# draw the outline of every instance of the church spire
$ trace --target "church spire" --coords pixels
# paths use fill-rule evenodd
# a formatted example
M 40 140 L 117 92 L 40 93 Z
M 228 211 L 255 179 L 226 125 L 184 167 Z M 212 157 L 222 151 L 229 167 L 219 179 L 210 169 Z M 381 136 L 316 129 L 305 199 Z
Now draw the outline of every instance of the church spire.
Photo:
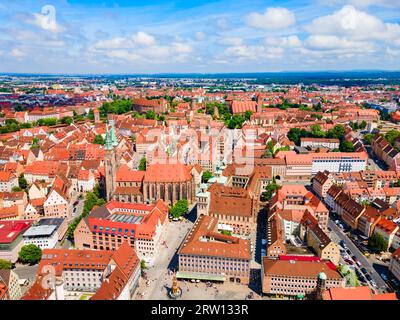
M 110 120 L 111 127 L 110 136 L 111 142 L 113 147 L 119 146 L 118 145 L 118 141 L 116 135 L 115 128 L 115 124 L 114 120 Z
M 110 132 L 108 128 L 108 124 L 106 124 L 106 131 L 105 142 L 104 149 L 107 150 L 112 150 L 113 148 L 113 143 L 112 138 Z

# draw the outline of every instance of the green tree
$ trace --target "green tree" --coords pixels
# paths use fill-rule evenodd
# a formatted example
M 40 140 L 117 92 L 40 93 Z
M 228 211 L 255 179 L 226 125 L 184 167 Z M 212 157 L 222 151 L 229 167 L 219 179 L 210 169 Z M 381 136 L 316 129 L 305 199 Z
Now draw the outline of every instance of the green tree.
M 12 192 L 18 192 L 22 191 L 22 188 L 18 187 L 20 186 L 16 186 L 12 188 Z
M 12 262 L 8 261 L 9 260 L 0 259 L 0 270 L 7 270 L 11 269 L 13 265 Z
M 93 109 L 90 109 L 87 115 L 87 118 L 90 120 L 94 120 L 94 113 Z
M 325 134 L 322 130 L 320 125 L 319 124 L 315 124 L 311 126 L 311 132 L 312 136 L 317 138 L 321 138 L 325 136 Z
M 391 129 L 393 130 L 389 130 L 385 135 L 385 139 L 393 146 L 394 146 L 396 139 L 400 137 L 400 130 L 399 130 Z
M 329 130 L 328 131 L 326 137 L 329 138 L 344 139 L 345 131 L 345 129 L 343 125 L 336 125 L 335 127 Z
M 100 135 L 96 135 L 94 138 L 93 143 L 95 144 L 104 145 L 105 143 L 105 142 L 104 138 Z
M 23 174 L 21 174 L 18 179 L 18 183 L 20 188 L 24 190 L 28 187 L 28 183 Z
M 369 238 L 368 242 L 368 246 L 371 250 L 371 251 L 375 253 L 379 253 L 385 251 L 387 251 L 388 247 L 388 243 L 383 237 L 383 236 L 377 233 L 375 233 Z
M 374 137 L 374 135 L 370 133 L 368 133 L 363 136 L 363 137 L 365 141 L 368 144 L 366 145 L 371 145 L 372 141 Z
M 146 119 L 150 119 L 152 120 L 156 119 L 156 113 L 152 110 L 148 110 L 150 111 L 147 111 L 146 115 Z
M 209 171 L 205 171 L 204 173 L 203 171 L 202 180 L 205 184 L 206 183 L 212 178 L 212 173 Z
M 41 260 L 42 254 L 42 250 L 37 246 L 33 244 L 23 245 L 19 253 L 19 260 L 23 263 L 32 265 L 37 263 Z
M 300 142 L 300 134 L 301 130 L 298 128 L 293 128 L 291 129 L 290 129 L 287 135 L 287 136 L 289 140 L 294 142 L 297 146 Z
M 146 269 L 147 269 L 146 264 L 144 260 L 141 260 L 140 262 L 140 266 L 142 271 Z
M 264 201 L 269 201 L 272 197 L 274 193 L 278 190 L 279 186 L 276 183 L 275 179 L 272 179 L 274 180 L 265 187 L 265 191 L 261 194 L 261 201 L 266 202 Z
M 254 113 L 252 111 L 248 110 L 247 110 L 244 115 L 246 120 L 249 121 L 251 117 L 251 115 Z
M 339 150 L 342 152 L 354 152 L 355 150 L 354 146 L 353 145 L 350 141 L 345 140 L 341 142 L 339 146 Z
M 73 123 L 73 119 L 74 118 L 70 117 L 66 116 L 68 117 L 64 117 L 59 121 L 63 124 L 71 125 Z
M 183 200 L 179 200 L 175 205 L 170 208 L 169 212 L 172 216 L 174 218 L 178 218 L 187 213 L 188 209 L 188 200 L 186 199 L 181 199 Z
M 140 161 L 138 169 L 141 171 L 146 171 L 147 166 L 147 162 L 145 157 L 142 157 Z
M 105 204 L 106 202 L 101 196 L 100 188 L 97 184 L 92 192 L 88 192 L 86 195 L 83 207 L 83 211 L 81 215 L 73 220 L 71 224 L 69 226 L 67 232 L 67 236 L 70 240 L 74 241 L 74 232 L 79 223 L 83 218 L 87 217 L 92 210 L 94 206 L 101 206 Z

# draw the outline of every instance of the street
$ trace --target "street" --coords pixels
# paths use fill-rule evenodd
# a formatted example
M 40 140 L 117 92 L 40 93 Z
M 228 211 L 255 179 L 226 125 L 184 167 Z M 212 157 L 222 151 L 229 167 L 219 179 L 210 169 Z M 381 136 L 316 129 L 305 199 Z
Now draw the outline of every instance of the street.
M 372 278 L 376 283 L 379 289 L 382 289 L 386 291 L 388 287 L 386 283 L 376 271 L 369 261 L 362 253 L 342 230 L 331 220 L 329 220 L 328 225 L 332 231 L 339 239 L 344 241 L 344 242 L 351 252 L 358 260 L 361 263 L 362 267 L 366 268 L 369 272 Z
M 193 223 L 187 220 L 183 220 L 182 222 L 170 222 L 168 226 L 165 239 L 166 241 L 166 246 L 160 244 L 159 253 L 156 259 L 156 263 L 144 271 L 147 275 L 147 280 L 142 278 L 135 297 L 136 299 L 151 300 L 163 300 L 168 299 L 167 294 L 167 289 L 172 285 L 172 275 L 169 274 L 169 270 L 175 270 L 178 266 L 177 256 L 176 254 L 178 249 L 184 238 L 193 225 Z M 149 282 L 149 286 L 145 285 L 148 280 Z M 143 297 L 139 295 L 144 294 Z

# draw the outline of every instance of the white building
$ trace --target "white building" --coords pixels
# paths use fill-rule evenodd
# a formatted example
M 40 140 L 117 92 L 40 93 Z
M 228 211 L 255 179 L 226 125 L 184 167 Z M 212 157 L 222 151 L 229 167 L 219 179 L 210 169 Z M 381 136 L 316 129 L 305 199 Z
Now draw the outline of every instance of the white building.
M 58 242 L 57 226 L 53 225 L 40 225 L 38 226 L 33 226 L 28 229 L 23 235 L 24 245 L 33 244 L 37 246 L 42 249 L 50 249 L 55 248 Z
M 322 172 L 326 170 L 332 173 L 347 172 L 357 172 L 366 170 L 368 156 L 365 152 L 353 153 L 330 152 L 328 153 L 314 154 L 312 161 L 312 175 L 316 174 L 320 171 Z

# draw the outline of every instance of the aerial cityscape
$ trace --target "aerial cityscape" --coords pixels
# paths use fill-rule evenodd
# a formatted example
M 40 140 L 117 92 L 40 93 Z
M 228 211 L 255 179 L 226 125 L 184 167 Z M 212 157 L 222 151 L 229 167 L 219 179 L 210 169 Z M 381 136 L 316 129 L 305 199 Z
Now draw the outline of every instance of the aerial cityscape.
M 0 2 L 0 191 L 0 304 L 9 300 L 76 300 L 183 301 L 196 300 L 219 301 L 346 300 L 398 300 L 400 294 L 400 3 L 382 0 L 239 1 L 229 6 L 227 1 L 92 1 L 88 0 Z M 162 309 L 162 303 L 153 313 L 183 316 L 184 309 Z M 241 309 L 222 309 L 224 314 L 248 314 L 247 305 L 230 305 Z M 203 305 L 201 314 L 219 313 Z

